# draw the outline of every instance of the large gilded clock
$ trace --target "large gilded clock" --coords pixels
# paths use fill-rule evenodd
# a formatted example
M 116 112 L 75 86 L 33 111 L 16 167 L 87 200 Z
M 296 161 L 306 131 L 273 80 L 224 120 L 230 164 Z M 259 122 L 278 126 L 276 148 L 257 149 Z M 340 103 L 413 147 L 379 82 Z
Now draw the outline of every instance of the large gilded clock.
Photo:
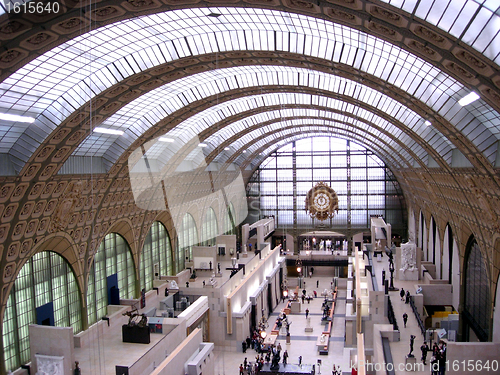
M 314 187 L 310 189 L 306 196 L 305 203 L 306 212 L 309 212 L 310 217 L 323 221 L 334 216 L 336 211 L 338 214 L 338 197 L 336 193 L 333 189 L 323 182 L 318 182 Z

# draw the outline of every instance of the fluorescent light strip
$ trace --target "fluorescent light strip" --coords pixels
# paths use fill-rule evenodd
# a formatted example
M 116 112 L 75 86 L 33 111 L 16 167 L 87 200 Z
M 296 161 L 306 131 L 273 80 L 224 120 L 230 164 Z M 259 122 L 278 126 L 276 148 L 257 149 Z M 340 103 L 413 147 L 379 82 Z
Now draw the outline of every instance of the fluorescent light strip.
M 479 95 L 474 92 L 472 92 L 470 93 L 461 99 L 460 99 L 458 103 L 462 106 L 465 106 L 475 101 L 480 98 Z
M 429 120 L 425 120 L 424 124 L 427 126 L 433 125 L 432 124 Z
M 161 137 L 160 136 L 159 141 L 164 142 L 172 143 L 176 141 L 175 140 L 171 138 Z
M 33 123 L 35 120 L 35 118 L 24 116 L 8 114 L 0 113 L 0 120 L 10 121 L 14 122 Z
M 108 134 L 117 135 L 121 135 L 125 132 L 119 130 L 104 128 L 100 127 L 96 127 L 95 129 L 94 127 L 94 132 Z
M 225 151 L 229 151 L 231 149 L 229 147 L 225 147 L 224 149 Z
M 207 144 L 201 143 L 197 145 L 199 146 L 197 147 L 203 147 L 201 148 L 206 147 L 207 147 Z

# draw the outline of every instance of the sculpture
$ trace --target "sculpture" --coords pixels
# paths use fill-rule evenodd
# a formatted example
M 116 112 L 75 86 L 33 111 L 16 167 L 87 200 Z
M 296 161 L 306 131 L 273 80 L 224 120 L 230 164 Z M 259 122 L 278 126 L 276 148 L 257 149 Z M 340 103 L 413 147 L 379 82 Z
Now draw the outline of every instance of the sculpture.
M 407 270 L 412 271 L 416 269 L 416 245 L 414 241 L 415 236 L 414 232 L 410 227 L 409 232 L 409 240 L 407 243 L 401 244 L 401 269 L 400 269 L 403 273 Z
M 121 315 L 130 317 L 127 326 L 133 326 L 137 325 L 139 327 L 145 327 L 147 324 L 148 319 L 146 315 L 144 314 L 139 314 L 137 309 L 135 307 L 133 310 L 127 311 Z M 141 317 L 140 321 L 137 323 L 137 317 Z
M 408 357 L 414 357 L 412 353 L 413 351 L 414 341 L 416 336 L 415 335 L 411 335 L 410 338 L 410 351 L 408 355 Z
M 178 286 L 175 280 L 171 280 L 170 282 L 170 286 L 171 290 L 172 288 L 174 289 L 178 289 Z

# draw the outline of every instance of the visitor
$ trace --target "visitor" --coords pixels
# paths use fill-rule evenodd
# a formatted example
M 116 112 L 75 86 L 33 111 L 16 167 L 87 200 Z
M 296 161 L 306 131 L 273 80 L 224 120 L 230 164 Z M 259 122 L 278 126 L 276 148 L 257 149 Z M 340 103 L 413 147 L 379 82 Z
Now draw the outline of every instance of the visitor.
M 423 365 L 426 365 L 426 359 L 428 350 L 429 352 L 429 347 L 426 342 L 425 340 L 420 348 L 422 355 L 421 359 L 423 363 Z
M 406 328 L 406 326 L 408 318 L 408 314 L 405 312 L 403 315 L 404 328 Z
M 319 280 L 317 280 L 317 288 L 319 288 Z
M 287 363 L 288 353 L 286 349 L 283 354 L 283 364 L 286 365 Z
M 408 291 L 406 291 L 406 295 L 405 304 L 409 304 L 410 300 L 410 292 Z
M 240 375 L 244 375 L 244 369 L 243 364 L 240 364 L 239 368 L 240 372 Z
M 308 317 L 309 313 L 309 309 L 307 308 L 306 308 L 305 312 L 306 320 Z
M 405 296 L 405 292 L 403 288 L 401 288 L 400 293 L 401 301 L 404 301 Z

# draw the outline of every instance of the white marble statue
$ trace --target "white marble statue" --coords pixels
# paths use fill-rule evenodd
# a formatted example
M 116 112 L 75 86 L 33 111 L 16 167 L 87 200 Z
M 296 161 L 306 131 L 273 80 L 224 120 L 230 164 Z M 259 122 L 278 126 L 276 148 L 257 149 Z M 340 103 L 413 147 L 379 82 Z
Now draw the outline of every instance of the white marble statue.
M 174 289 L 178 289 L 178 286 L 175 280 L 171 280 L 170 283 L 170 288 Z
M 401 244 L 401 266 L 400 270 L 404 273 L 407 270 L 412 271 L 416 269 L 416 244 L 414 240 L 415 238 L 415 234 L 413 230 L 409 230 L 409 242 Z

